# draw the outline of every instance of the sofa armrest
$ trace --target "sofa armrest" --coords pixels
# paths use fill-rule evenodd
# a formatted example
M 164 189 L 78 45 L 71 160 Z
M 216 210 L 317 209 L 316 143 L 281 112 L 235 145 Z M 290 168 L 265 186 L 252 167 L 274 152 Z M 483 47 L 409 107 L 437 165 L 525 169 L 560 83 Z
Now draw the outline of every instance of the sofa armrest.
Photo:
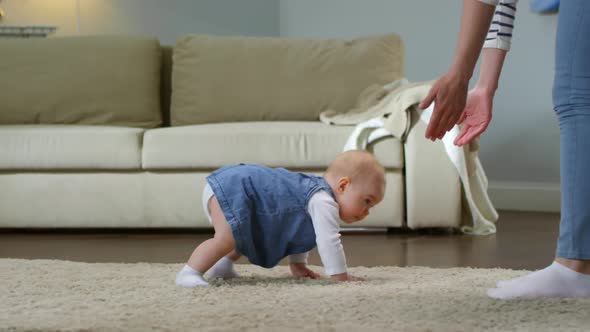
M 461 223 L 461 198 L 462 192 L 460 179 L 454 166 L 447 156 L 443 143 L 439 140 L 433 142 L 425 138 L 426 124 L 419 119 L 418 111 L 412 110 L 410 114 L 411 126 L 404 146 L 405 162 L 406 216 L 407 226 L 413 229 L 435 227 L 459 227 Z

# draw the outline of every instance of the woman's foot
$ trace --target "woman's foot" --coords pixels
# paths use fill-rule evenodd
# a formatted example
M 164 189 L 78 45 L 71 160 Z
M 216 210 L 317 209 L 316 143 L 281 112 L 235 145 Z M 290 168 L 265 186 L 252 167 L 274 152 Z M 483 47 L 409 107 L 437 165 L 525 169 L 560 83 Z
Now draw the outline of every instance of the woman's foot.
M 502 281 L 498 283 L 498 287 L 493 289 L 488 290 L 487 294 L 491 297 L 501 299 L 509 299 L 519 297 L 531 298 L 548 297 L 590 297 L 590 275 L 578 272 L 558 262 L 559 259 L 546 268 L 512 280 Z

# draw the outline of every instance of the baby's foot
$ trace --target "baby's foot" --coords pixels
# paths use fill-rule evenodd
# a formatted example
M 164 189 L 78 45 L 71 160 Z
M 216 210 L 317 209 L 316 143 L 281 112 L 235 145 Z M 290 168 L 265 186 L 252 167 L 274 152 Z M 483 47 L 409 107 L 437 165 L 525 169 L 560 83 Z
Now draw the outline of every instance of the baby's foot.
M 202 274 L 196 271 L 186 264 L 176 275 L 176 285 L 184 287 L 209 286 L 208 282 L 203 278 Z
M 489 289 L 487 293 L 490 297 L 501 299 L 507 299 L 519 297 L 531 298 L 548 297 L 590 297 L 590 275 L 583 274 L 575 271 L 557 262 L 553 262 L 553 264 L 546 268 L 515 279 L 503 281 L 498 283 L 498 288 Z
M 234 268 L 234 264 L 232 260 L 225 256 L 224 256 L 211 267 L 207 272 L 208 278 L 233 278 L 240 276 L 235 272 Z

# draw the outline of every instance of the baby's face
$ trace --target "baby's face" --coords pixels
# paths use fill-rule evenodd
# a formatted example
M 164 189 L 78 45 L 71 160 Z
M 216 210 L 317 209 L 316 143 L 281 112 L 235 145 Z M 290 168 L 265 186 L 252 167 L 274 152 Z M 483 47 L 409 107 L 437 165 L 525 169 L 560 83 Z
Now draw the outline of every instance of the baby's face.
M 349 184 L 340 197 L 339 202 L 338 200 L 340 217 L 345 223 L 349 224 L 357 222 L 362 220 L 369 215 L 369 210 L 383 200 L 385 184 L 381 178 L 372 177 L 373 179 L 359 179 L 354 182 Z

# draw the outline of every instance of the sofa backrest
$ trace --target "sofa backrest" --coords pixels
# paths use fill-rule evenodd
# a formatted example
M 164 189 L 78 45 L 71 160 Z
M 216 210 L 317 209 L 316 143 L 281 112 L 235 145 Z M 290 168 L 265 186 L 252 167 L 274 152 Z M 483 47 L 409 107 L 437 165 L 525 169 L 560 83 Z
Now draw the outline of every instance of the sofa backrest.
M 174 48 L 172 72 L 172 87 L 170 117 L 172 125 L 183 125 L 234 121 L 305 121 L 318 120 L 321 112 L 329 109 L 338 112 L 345 112 L 355 107 L 358 96 L 370 86 L 377 84 L 384 85 L 403 77 L 403 46 L 400 38 L 396 33 L 350 40 L 277 38 L 272 37 L 236 37 L 201 35 L 188 35 L 179 37 Z
M 135 36 L 78 36 L 41 39 L 0 39 L 0 124 L 71 124 L 112 125 L 151 128 L 160 126 L 162 121 L 159 92 L 161 69 L 161 55 L 159 42 L 156 38 Z
M 223 37 L 196 35 L 182 36 L 175 47 L 160 44 L 156 38 L 137 36 L 96 36 L 62 37 L 43 39 L 0 39 L 0 124 L 73 124 L 114 125 L 149 128 L 162 126 L 232 121 L 285 120 L 317 120 L 320 112 L 329 109 L 343 112 L 353 108 L 359 94 L 369 85 L 387 83 L 403 77 L 403 45 L 398 35 L 390 34 L 349 40 L 332 40 L 275 38 L 263 37 Z

